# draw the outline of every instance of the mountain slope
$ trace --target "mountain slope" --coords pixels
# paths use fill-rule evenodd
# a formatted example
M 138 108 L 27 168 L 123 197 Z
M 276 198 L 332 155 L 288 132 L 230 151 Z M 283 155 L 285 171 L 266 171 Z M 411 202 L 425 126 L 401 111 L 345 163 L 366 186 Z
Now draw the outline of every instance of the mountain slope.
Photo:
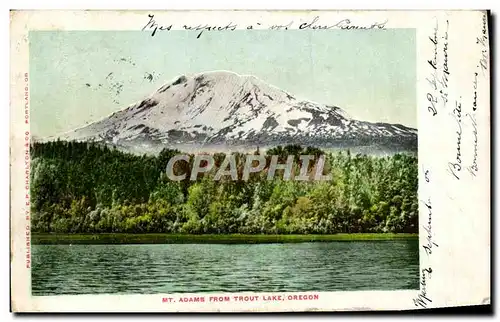
M 61 139 L 90 140 L 113 144 L 123 147 L 141 147 L 147 150 L 166 147 L 190 147 L 197 149 L 223 145 L 225 147 L 262 147 L 289 144 L 312 145 L 325 148 L 347 148 L 375 150 L 388 152 L 403 151 L 417 151 L 417 130 L 396 124 L 374 123 L 355 120 L 338 107 L 319 104 L 309 101 L 301 100 L 252 76 L 241 76 L 235 73 L 219 71 L 199 74 L 189 77 L 181 76 L 174 81 L 163 86 L 147 98 L 120 111 L 116 112 L 104 119 L 60 136 Z

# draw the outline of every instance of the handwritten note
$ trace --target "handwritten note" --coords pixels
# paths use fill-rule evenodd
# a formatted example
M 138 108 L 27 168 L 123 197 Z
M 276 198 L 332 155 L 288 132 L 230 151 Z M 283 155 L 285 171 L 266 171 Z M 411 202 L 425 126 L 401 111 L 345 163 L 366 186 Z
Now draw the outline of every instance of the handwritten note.
M 429 196 L 425 199 L 421 199 L 421 207 L 425 208 L 427 212 L 427 221 L 422 226 L 426 234 L 426 242 L 422 246 L 427 257 L 427 265 L 421 268 L 420 289 L 417 295 L 413 300 L 413 302 L 416 307 L 425 308 L 432 302 L 431 296 L 428 291 L 428 283 L 431 278 L 433 271 L 433 269 L 430 264 L 429 257 L 431 257 L 433 253 L 433 249 L 439 247 L 435 239 L 432 227 L 433 210 L 432 205 L 431 196 Z M 424 185 L 429 185 L 431 182 L 431 171 L 423 167 Z
M 462 170 L 462 151 L 461 153 L 462 147 L 462 104 L 459 100 L 455 102 L 455 107 L 450 114 L 454 120 L 455 125 L 456 129 L 455 134 L 456 139 L 455 146 L 455 152 L 452 158 L 452 161 L 448 162 L 448 171 L 455 179 L 460 180 L 460 174 Z
M 472 85 L 472 101 L 470 107 L 465 115 L 467 119 L 466 121 L 471 125 L 471 131 L 470 135 L 472 138 L 473 145 L 472 150 L 470 153 L 469 161 L 466 167 L 469 173 L 472 177 L 476 177 L 479 171 L 478 148 L 478 136 L 479 132 L 476 115 L 478 108 L 478 89 L 479 83 L 486 82 L 488 75 L 488 63 L 489 59 L 488 50 L 488 43 L 487 14 L 482 14 L 481 27 L 480 33 L 476 38 L 476 45 L 480 53 L 479 56 L 480 57 L 476 65 L 476 70 L 474 71 Z
M 456 247 L 457 239 L 446 238 L 447 231 L 441 228 L 456 229 L 469 222 L 476 224 L 478 213 L 473 211 L 482 208 L 477 204 L 472 205 L 473 198 L 467 199 L 469 189 L 477 189 L 473 183 L 480 178 L 481 165 L 488 161 L 480 159 L 485 155 L 480 140 L 485 137 L 480 131 L 487 130 L 484 126 L 484 117 L 489 112 L 480 110 L 488 100 L 484 90 L 489 84 L 489 42 L 487 13 L 485 11 L 473 24 L 477 33 L 457 33 L 464 28 L 458 24 L 460 20 L 450 15 L 437 15 L 427 27 L 425 56 L 421 61 L 421 65 L 425 66 L 423 91 L 420 96 L 425 99 L 420 108 L 424 110 L 421 119 L 426 126 L 434 128 L 438 126 L 438 137 L 426 137 L 426 143 L 432 143 L 439 139 L 439 145 L 434 145 L 433 155 L 419 160 L 423 163 L 421 189 L 419 193 L 420 203 L 420 245 L 421 249 L 420 288 L 413 300 L 414 307 L 427 308 L 437 303 L 442 286 L 452 282 L 447 267 L 443 268 L 443 263 L 454 267 L 461 262 L 457 260 L 452 264 L 448 262 L 452 253 L 458 254 Z M 449 221 L 458 220 L 452 224 L 446 223 L 444 218 L 451 214 L 455 217 Z M 471 191 L 471 195 L 479 195 L 478 191 Z M 456 214 L 460 214 L 461 218 L 456 218 Z
M 163 23 L 158 23 L 155 19 L 155 14 L 148 14 L 146 23 L 141 30 L 150 32 L 150 34 L 153 38 L 158 32 L 165 31 L 169 31 L 178 29 L 196 31 L 198 32 L 196 38 L 200 38 L 204 32 L 217 31 L 234 31 L 237 29 L 244 29 L 248 30 L 257 29 L 284 30 L 294 29 L 303 30 L 328 30 L 332 29 L 351 30 L 370 30 L 385 29 L 389 20 L 375 21 L 371 23 L 362 23 L 358 24 L 347 18 L 332 22 L 322 22 L 320 16 L 316 16 L 310 20 L 302 21 L 296 21 L 292 20 L 279 24 L 267 24 L 263 22 L 256 22 L 252 24 L 240 25 L 233 22 L 229 22 L 216 25 L 201 24 L 189 25 L 185 24 L 177 26 L 173 24 Z
M 436 20 L 432 35 L 431 34 L 428 38 L 433 47 L 433 54 L 431 58 L 427 60 L 428 65 L 430 70 L 429 75 L 426 79 L 430 86 L 429 91 L 426 96 L 429 103 L 428 110 L 433 116 L 437 115 L 440 109 L 445 109 L 448 102 L 448 91 L 450 72 L 448 62 L 448 39 L 449 21 L 447 20 L 442 32 L 441 30 L 437 20 Z

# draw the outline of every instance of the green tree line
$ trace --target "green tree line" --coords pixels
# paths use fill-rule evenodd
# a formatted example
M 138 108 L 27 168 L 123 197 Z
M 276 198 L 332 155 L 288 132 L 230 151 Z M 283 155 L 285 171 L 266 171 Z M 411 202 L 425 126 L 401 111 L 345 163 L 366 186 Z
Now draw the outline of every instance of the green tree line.
M 165 148 L 159 155 L 134 155 L 93 143 L 56 141 L 44 143 L 34 143 L 31 147 L 31 188 L 32 230 L 36 232 L 80 233 L 122 232 L 131 233 L 188 233 L 193 234 L 216 233 L 275 234 L 320 234 L 374 232 L 418 233 L 418 165 L 416 156 L 403 154 L 381 157 L 362 155 L 352 155 L 348 152 L 326 153 L 316 148 L 293 145 L 273 148 L 265 152 L 268 165 L 271 155 L 278 155 L 281 163 L 291 154 L 299 161 L 298 155 L 326 155 L 325 172 L 332 174 L 332 181 L 305 181 L 283 180 L 278 176 L 268 181 L 266 171 L 251 174 L 249 181 L 232 181 L 230 177 L 223 177 L 219 182 L 212 179 L 225 156 L 224 152 L 214 155 L 216 168 L 194 180 L 171 181 L 165 173 L 167 164 L 171 157 L 182 152 Z M 173 172 L 190 173 L 191 163 L 177 162 Z M 238 174 L 242 173 L 244 154 L 237 154 Z M 298 172 L 301 162 L 297 162 L 294 171 Z

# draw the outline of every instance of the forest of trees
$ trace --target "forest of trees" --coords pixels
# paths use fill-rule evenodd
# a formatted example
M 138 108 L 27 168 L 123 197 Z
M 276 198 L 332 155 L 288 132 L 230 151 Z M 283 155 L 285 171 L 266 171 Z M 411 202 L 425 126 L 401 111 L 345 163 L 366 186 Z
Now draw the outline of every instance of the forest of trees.
M 199 176 L 197 180 L 170 181 L 165 173 L 168 160 L 180 151 L 165 149 L 157 156 L 129 154 L 97 144 L 60 141 L 44 143 L 34 143 L 31 147 L 31 185 L 32 231 L 66 233 L 186 233 L 193 234 L 216 233 L 271 234 L 324 234 L 370 232 L 418 233 L 418 165 L 416 156 L 403 154 L 381 157 L 362 155 L 352 155 L 348 152 L 326 153 L 318 149 L 295 146 L 277 147 L 266 152 L 266 156 L 279 154 L 282 161 L 288 155 L 310 154 L 327 156 L 325 170 L 333 175 L 330 181 L 286 181 L 279 178 L 267 180 L 266 172 L 254 173 L 248 181 L 232 181 L 229 176 L 218 181 L 213 180 L 214 171 Z M 220 153 L 215 156 L 217 167 L 225 155 Z M 189 165 L 178 162 L 178 167 L 185 167 L 184 171 L 189 172 Z M 238 172 L 242 169 L 241 153 L 238 157 Z

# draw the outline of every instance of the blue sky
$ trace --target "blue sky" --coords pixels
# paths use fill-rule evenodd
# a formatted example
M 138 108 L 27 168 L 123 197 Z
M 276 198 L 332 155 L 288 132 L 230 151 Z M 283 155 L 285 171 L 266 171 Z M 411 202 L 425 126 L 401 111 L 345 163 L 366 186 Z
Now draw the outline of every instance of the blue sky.
M 198 40 L 194 31 L 174 31 L 157 33 L 154 38 L 146 31 L 30 31 L 30 73 L 32 134 L 41 137 L 55 135 L 100 119 L 147 96 L 165 83 L 180 75 L 215 70 L 229 70 L 237 73 L 253 75 L 298 97 L 326 104 L 339 106 L 352 116 L 362 120 L 399 123 L 416 128 L 416 54 L 415 31 L 411 29 L 345 31 L 341 30 L 293 30 L 283 31 L 263 30 L 205 33 Z

